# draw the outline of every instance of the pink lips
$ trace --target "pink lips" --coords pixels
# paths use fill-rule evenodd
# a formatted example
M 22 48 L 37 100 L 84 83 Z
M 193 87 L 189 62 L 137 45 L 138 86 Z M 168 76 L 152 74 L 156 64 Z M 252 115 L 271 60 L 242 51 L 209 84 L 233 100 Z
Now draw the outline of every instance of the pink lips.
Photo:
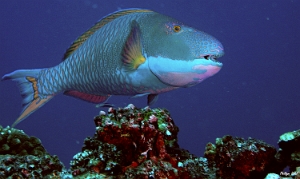
M 196 65 L 191 69 L 195 70 L 192 72 L 169 72 L 161 73 L 159 76 L 162 81 L 167 82 L 173 86 L 183 87 L 184 86 L 188 86 L 191 84 L 196 84 L 201 82 L 205 79 L 214 75 L 220 71 L 221 67 L 210 65 L 205 66 L 203 65 Z
M 206 72 L 200 75 L 206 76 L 204 77 L 206 78 L 212 76 L 220 71 L 221 67 L 210 65 L 205 66 L 203 65 L 196 65 L 191 69 L 196 70 L 206 70 Z

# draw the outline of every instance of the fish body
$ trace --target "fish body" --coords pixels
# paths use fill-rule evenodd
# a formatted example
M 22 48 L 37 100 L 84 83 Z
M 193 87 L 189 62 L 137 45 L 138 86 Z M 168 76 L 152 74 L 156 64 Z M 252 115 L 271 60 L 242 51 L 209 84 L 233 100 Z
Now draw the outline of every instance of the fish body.
M 201 31 L 197 30 L 169 17 L 150 10 L 140 9 L 128 9 L 113 13 L 103 18 L 87 31 L 75 40 L 65 54 L 62 62 L 56 66 L 50 68 L 26 70 L 17 70 L 9 74 L 3 75 L 2 80 L 12 79 L 18 82 L 23 100 L 23 104 L 24 108 L 20 116 L 13 125 L 18 123 L 51 99 L 55 95 L 62 92 L 66 95 L 72 96 L 86 101 L 99 104 L 105 103 L 111 95 L 122 95 L 139 96 L 148 95 L 148 106 L 156 101 L 158 94 L 179 88 L 192 86 L 217 73 L 221 68 L 223 64 L 215 60 L 223 55 L 223 47 L 221 43 L 213 37 Z

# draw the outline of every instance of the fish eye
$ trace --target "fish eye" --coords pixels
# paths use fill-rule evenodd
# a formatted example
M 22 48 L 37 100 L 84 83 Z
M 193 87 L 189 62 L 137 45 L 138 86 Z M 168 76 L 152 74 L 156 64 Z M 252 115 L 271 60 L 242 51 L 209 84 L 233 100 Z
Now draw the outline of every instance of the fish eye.
M 177 25 L 176 24 L 173 28 L 174 32 L 179 32 L 181 30 L 181 26 Z

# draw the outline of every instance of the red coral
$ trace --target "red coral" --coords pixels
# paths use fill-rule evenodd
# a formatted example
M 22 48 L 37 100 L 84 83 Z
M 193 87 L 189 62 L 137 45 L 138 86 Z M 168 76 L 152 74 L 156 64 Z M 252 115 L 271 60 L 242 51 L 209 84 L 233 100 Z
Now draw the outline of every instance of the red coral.
M 23 168 L 21 171 L 22 175 L 25 177 L 29 177 L 30 173 L 29 171 Z
M 160 132 L 157 137 L 157 140 L 155 145 L 158 152 L 158 156 L 162 159 L 169 158 L 169 156 L 166 150 L 165 145 L 164 139 L 162 134 Z
M 202 175 L 196 170 L 200 170 L 201 166 L 196 164 L 188 168 L 183 165 L 183 159 L 192 159 L 192 155 L 180 149 L 177 143 L 177 139 L 178 127 L 176 126 L 166 110 L 157 109 L 151 110 L 150 108 L 138 109 L 131 105 L 130 107 L 116 109 L 110 108 L 107 115 L 103 112 L 94 119 L 97 129 L 94 139 L 90 138 L 86 140 L 84 150 L 88 150 L 88 157 L 97 157 L 101 153 L 101 165 L 88 166 L 87 171 L 91 171 L 95 173 L 100 173 L 108 166 L 105 172 L 112 170 L 114 174 L 123 175 L 130 178 L 166 178 L 171 179 L 180 178 L 200 178 L 195 176 Z M 76 162 L 73 162 L 72 167 L 74 176 L 80 174 L 80 170 L 75 170 L 78 168 L 85 168 L 87 158 L 87 154 L 79 156 Z M 111 169 L 108 159 L 114 163 Z M 190 170 L 194 170 L 192 177 Z M 180 167 L 177 165 L 181 159 Z M 106 143 L 109 147 L 103 147 Z M 121 155 L 113 155 L 118 152 Z M 96 146 L 101 144 L 101 148 Z M 115 146 L 114 150 L 111 146 Z M 98 158 L 93 160 L 99 160 Z
M 173 167 L 177 168 L 178 160 L 174 157 L 170 157 L 166 148 L 165 140 L 170 140 L 177 139 L 178 128 L 173 126 L 173 121 L 167 113 L 163 110 L 159 112 L 165 117 L 160 119 L 160 123 L 165 118 L 165 124 L 169 130 L 175 135 L 171 136 L 166 136 L 163 131 L 159 131 L 157 122 L 159 118 L 153 114 L 149 115 L 149 119 L 145 121 L 145 114 L 139 111 L 136 113 L 132 112 L 128 114 L 124 115 L 124 112 L 136 109 L 132 106 L 131 108 L 115 110 L 114 108 L 109 108 L 107 117 L 104 113 L 96 118 L 95 119 L 95 124 L 100 127 L 97 133 L 97 139 L 102 142 L 115 145 L 118 149 L 123 151 L 125 159 L 122 161 L 127 161 L 123 167 L 123 173 L 130 169 L 133 169 L 150 159 L 154 165 L 162 164 L 163 161 L 169 163 Z M 163 170 L 155 173 L 158 176 L 163 177 Z M 151 167 L 148 164 L 146 167 L 151 171 Z M 144 112 L 150 112 L 149 108 Z M 178 146 L 176 142 L 173 145 Z M 124 120 L 124 116 L 126 116 L 126 120 Z M 160 167 L 167 167 L 163 165 Z
M 211 156 L 213 153 L 213 157 L 207 158 L 210 160 L 215 160 L 216 166 L 219 170 L 217 173 L 220 178 L 228 178 L 232 177 L 237 178 L 246 178 L 252 176 L 265 176 L 267 172 L 265 170 L 269 165 L 273 163 L 275 159 L 274 156 L 276 152 L 275 148 L 267 144 L 257 140 L 251 139 L 245 140 L 241 138 L 234 138 L 230 136 L 224 136 L 219 142 L 216 146 L 215 153 L 211 151 L 215 147 L 208 145 L 206 155 Z

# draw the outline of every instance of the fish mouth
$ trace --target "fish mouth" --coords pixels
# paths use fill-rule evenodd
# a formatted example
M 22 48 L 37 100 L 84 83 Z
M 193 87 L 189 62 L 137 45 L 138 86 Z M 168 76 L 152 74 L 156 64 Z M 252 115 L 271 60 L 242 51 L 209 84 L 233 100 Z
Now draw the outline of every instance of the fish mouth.
M 199 57 L 212 62 L 216 64 L 215 65 L 219 66 L 220 67 L 224 66 L 223 65 L 220 61 L 217 60 L 218 58 L 222 56 L 223 55 L 217 55 L 205 54 L 207 55 L 202 55 Z

